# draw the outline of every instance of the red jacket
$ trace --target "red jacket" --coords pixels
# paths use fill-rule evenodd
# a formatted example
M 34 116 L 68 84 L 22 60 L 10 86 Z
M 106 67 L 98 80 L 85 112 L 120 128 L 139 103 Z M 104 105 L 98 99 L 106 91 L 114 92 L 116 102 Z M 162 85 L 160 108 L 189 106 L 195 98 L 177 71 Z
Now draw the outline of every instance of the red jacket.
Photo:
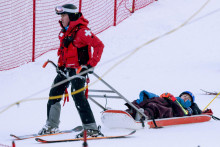
M 94 35 L 87 26 L 89 22 L 82 15 L 78 20 L 74 21 L 70 21 L 69 26 L 66 32 L 61 31 L 59 35 L 60 43 L 60 47 L 58 50 L 58 54 L 59 58 L 58 62 L 58 66 L 64 66 L 68 68 L 78 68 L 80 65 L 80 61 L 79 63 L 80 58 L 85 58 L 78 52 L 82 52 L 84 50 L 84 55 L 86 51 L 87 56 L 86 65 L 96 66 L 99 61 L 100 61 L 104 46 L 102 42 L 103 41 L 98 40 L 100 39 Z M 63 39 L 68 36 L 72 36 L 73 37 L 73 41 L 68 46 L 68 48 L 64 47 L 63 40 Z M 91 47 L 93 47 L 93 54 L 91 51 Z

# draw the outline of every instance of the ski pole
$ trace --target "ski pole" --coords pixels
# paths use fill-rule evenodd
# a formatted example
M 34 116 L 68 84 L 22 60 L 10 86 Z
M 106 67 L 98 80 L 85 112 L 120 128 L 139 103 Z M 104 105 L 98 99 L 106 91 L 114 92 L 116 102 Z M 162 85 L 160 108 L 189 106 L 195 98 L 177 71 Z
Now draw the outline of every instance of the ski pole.
M 48 63 L 50 63 L 55 67 L 57 68 L 57 65 L 52 61 L 48 59 L 43 65 L 43 69 L 44 68 L 46 67 Z
M 55 67 L 59 74 L 63 75 L 64 77 L 68 78 L 68 77 L 63 71 L 58 69 L 57 65 L 52 61 L 48 59 L 43 65 L 43 69 L 44 68 L 46 67 L 48 63 L 50 63 Z
M 83 135 L 84 142 L 83 143 L 83 147 L 88 147 L 87 140 L 87 130 L 85 128 Z
M 52 84 L 52 88 L 56 87 L 70 81 L 71 80 L 75 78 L 84 78 L 86 77 L 82 76 L 84 74 L 88 72 L 89 71 L 84 71 L 78 74 L 79 75 L 70 76 L 72 77 L 67 76 L 64 72 L 58 69 L 56 64 L 52 61 L 48 59 L 43 65 L 43 69 L 44 68 L 46 67 L 48 63 L 50 63 L 55 67 L 58 72 L 59 70 L 59 74 L 64 75 L 62 76 L 66 77 L 66 79 L 62 81 L 60 81 L 60 82 L 53 85 Z M 52 99 L 62 98 L 63 95 L 57 95 L 59 96 L 53 96 L 49 98 Z M 80 92 L 83 91 L 85 87 L 83 88 L 82 88 L 78 90 L 75 92 L 74 93 L 75 94 Z M 74 92 L 72 92 L 71 95 L 73 95 L 72 93 Z
M 82 68 L 80 68 L 77 70 L 78 74 L 74 76 L 70 77 L 67 76 L 63 71 L 58 69 L 57 65 L 52 61 L 48 59 L 43 65 L 43 68 L 45 68 L 49 62 L 50 63 L 59 71 L 60 75 L 61 74 L 67 78 L 67 79 L 62 81 L 62 82 L 55 84 L 57 85 L 52 85 L 55 87 L 67 82 L 70 80 L 74 79 L 75 78 L 84 78 L 84 76 L 82 76 L 82 75 L 87 73 L 89 70 L 84 71 L 80 73 L 78 72 L 80 72 Z
M 202 110 L 205 111 L 210 104 L 220 95 L 220 91 L 213 100 Z
M 90 72 L 88 71 L 93 71 L 94 69 L 94 67 L 92 67 L 88 69 L 88 67 L 84 65 L 81 66 L 77 69 L 76 74 L 80 74 L 81 70 L 84 68 L 86 69 L 86 73 Z
M 12 147 L 15 147 L 15 143 L 16 142 L 12 141 Z

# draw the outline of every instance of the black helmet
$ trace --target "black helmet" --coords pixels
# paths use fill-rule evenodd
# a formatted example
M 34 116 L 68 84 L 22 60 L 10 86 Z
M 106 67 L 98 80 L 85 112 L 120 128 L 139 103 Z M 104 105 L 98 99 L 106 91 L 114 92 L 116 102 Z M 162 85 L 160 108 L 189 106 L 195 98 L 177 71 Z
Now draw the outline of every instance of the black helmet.
M 77 7 L 75 5 L 71 4 L 66 4 L 64 5 L 55 7 L 56 14 L 60 15 L 61 14 L 66 14 L 77 13 L 78 11 L 77 12 Z
M 60 15 L 63 14 L 68 14 L 70 20 L 73 21 L 77 20 L 79 17 L 79 13 L 76 6 L 72 4 L 63 4 L 65 5 L 55 7 L 55 10 L 56 14 Z

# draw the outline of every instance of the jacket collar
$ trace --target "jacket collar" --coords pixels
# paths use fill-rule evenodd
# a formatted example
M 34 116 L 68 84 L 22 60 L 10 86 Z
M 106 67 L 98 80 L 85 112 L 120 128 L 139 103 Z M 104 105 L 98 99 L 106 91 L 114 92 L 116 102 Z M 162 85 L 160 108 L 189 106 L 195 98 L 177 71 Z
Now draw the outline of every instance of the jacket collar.
M 76 30 L 78 25 L 79 27 L 79 25 L 84 27 L 88 27 L 87 26 L 89 22 L 88 20 L 83 17 L 83 15 L 75 21 L 70 21 L 69 26 L 66 32 L 65 31 L 65 35 L 67 35 L 74 31 L 75 28 Z

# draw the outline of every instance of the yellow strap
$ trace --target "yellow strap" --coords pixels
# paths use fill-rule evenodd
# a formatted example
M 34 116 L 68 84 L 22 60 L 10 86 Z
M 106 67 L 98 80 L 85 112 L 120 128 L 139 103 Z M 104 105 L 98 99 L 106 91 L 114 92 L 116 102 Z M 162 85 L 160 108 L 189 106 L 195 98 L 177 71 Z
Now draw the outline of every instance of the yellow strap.
M 188 115 L 188 111 L 184 110 L 186 109 L 184 108 L 183 107 L 176 99 L 176 101 L 182 109 L 185 115 Z

